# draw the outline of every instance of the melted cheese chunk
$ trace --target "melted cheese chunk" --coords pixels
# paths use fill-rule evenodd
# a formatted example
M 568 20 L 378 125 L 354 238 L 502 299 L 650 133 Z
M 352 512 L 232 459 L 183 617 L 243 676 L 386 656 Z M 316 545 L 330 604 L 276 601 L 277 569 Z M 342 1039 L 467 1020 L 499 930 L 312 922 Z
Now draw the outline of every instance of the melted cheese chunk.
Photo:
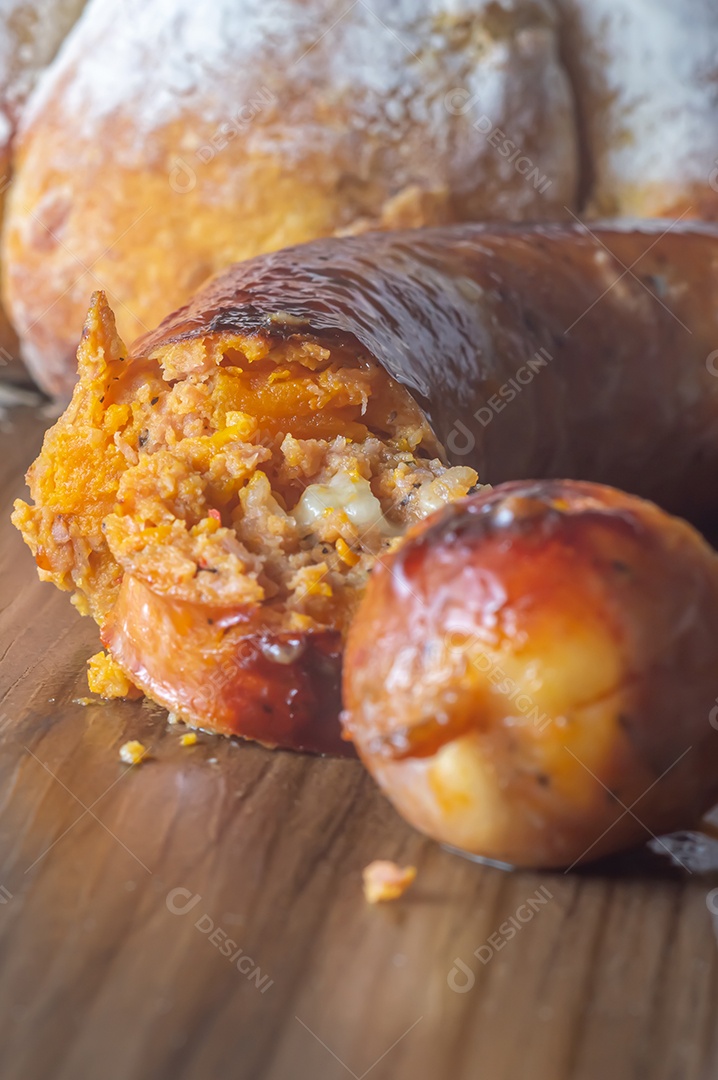
M 311 530 L 321 518 L 336 511 L 343 511 L 355 527 L 363 532 L 376 527 L 383 535 L 390 536 L 396 535 L 402 531 L 388 521 L 382 511 L 381 504 L 372 492 L 368 481 L 356 473 L 345 472 L 337 473 L 327 484 L 311 484 L 304 492 L 293 512 L 294 517 L 300 527 Z

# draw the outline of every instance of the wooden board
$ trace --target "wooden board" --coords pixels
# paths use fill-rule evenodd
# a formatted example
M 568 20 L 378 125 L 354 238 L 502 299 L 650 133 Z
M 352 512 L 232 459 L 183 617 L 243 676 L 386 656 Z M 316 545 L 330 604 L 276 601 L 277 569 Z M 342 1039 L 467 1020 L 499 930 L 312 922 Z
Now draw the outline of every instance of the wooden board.
M 43 418 L 20 410 L 0 437 L 0 1005 L 0 1076 L 5 1080 L 317 1080 L 347 1077 L 400 1080 L 640 1080 L 696 1080 L 718 1076 L 717 845 L 694 837 L 676 843 L 676 854 L 687 866 L 639 854 L 580 874 L 507 873 L 460 858 L 423 839 L 398 818 L 357 762 L 324 760 L 202 736 L 198 747 L 184 749 L 162 711 L 130 703 L 83 706 L 85 659 L 98 648 L 96 626 L 77 616 L 64 595 L 38 582 L 31 558 L 7 520 L 11 499 L 23 491 L 22 473 L 40 446 Z M 397 904 L 367 907 L 361 894 L 361 868 L 377 856 L 415 863 L 420 868 L 415 888 Z M 118 747 L 135 736 L 151 746 L 153 760 L 132 770 L 119 763 Z

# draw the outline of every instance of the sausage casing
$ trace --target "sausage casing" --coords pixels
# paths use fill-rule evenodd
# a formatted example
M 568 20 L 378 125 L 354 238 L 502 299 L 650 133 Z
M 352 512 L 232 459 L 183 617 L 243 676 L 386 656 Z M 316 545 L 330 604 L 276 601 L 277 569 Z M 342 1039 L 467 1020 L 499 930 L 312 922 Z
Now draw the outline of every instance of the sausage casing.
M 627 848 L 672 830 L 694 827 L 718 797 L 718 556 L 692 527 L 645 501 L 604 486 L 568 481 L 512 482 L 454 503 L 414 529 L 396 552 L 379 560 L 349 634 L 344 671 L 345 726 L 370 771 L 405 818 L 433 837 L 485 857 L 522 866 L 565 867 Z

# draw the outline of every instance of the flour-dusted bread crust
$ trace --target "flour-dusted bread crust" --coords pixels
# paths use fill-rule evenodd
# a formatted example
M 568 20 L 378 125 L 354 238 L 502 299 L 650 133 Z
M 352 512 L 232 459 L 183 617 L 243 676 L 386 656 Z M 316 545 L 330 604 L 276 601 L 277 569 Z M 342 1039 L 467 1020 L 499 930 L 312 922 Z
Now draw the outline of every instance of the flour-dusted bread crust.
M 714 0 L 557 0 L 563 23 L 563 57 L 570 71 L 576 95 L 583 152 L 583 194 L 593 215 L 692 217 L 714 219 L 718 216 L 718 6 Z
M 20 140 L 5 246 L 7 264 L 6 297 L 28 361 L 38 380 L 51 391 L 64 391 L 74 381 L 76 344 L 90 292 L 102 286 L 116 310 L 121 333 L 130 340 L 185 300 L 205 278 L 236 260 L 331 233 L 480 219 L 556 219 L 575 203 L 577 157 L 572 94 L 558 57 L 556 16 L 549 0 L 462 0 L 370 0 L 340 9 L 330 0 L 219 0 L 208 6 L 189 0 L 93 0 L 35 95 Z
M 21 110 L 41 71 L 53 58 L 60 44 L 82 9 L 85 0 L 0 0 L 0 226 L 2 225 L 4 204 L 11 177 L 11 149 Z M 1 304 L 0 306 L 0 378 L 16 352 L 17 340 Z

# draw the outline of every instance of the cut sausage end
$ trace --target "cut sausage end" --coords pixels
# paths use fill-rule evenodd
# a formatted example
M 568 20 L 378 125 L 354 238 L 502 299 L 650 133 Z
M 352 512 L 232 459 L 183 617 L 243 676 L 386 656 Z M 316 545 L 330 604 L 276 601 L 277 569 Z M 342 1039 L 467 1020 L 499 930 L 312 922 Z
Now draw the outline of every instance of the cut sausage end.
M 15 517 L 46 578 L 75 591 L 77 605 L 102 624 L 104 642 L 116 662 L 143 691 L 194 724 L 275 744 L 335 752 L 343 747 L 338 726 L 340 645 L 376 557 L 391 548 L 406 529 L 443 503 L 466 492 L 478 479 L 471 468 L 445 466 L 439 447 L 413 399 L 355 344 L 342 342 L 328 347 L 298 333 L 278 341 L 262 334 L 212 336 L 169 345 L 128 359 L 102 295 L 90 312 L 80 351 L 80 380 L 67 413 L 50 432 L 29 477 L 35 506 L 20 505 Z

